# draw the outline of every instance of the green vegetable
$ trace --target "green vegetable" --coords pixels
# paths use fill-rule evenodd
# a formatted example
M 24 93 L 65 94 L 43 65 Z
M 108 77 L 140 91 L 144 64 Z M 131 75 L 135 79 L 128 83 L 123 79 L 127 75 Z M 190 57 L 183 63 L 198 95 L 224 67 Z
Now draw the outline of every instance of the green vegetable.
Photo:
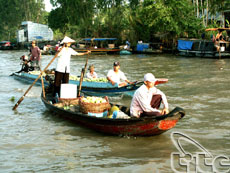
M 15 97 L 13 95 L 9 100 L 13 102 L 15 101 Z

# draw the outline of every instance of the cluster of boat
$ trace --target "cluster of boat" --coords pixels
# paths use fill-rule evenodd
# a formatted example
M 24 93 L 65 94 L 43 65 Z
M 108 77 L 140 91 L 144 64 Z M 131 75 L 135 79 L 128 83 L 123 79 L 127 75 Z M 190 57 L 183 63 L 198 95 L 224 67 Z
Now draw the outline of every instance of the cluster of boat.
M 177 107 L 168 114 L 160 116 L 152 117 L 146 117 L 136 118 L 130 116 L 129 107 L 124 106 L 120 105 L 114 105 L 113 103 L 109 103 L 110 106 L 107 105 L 107 113 L 105 109 L 101 113 L 87 112 L 83 112 L 79 100 L 83 100 L 83 96 L 75 98 L 61 99 L 55 100 L 52 94 L 52 89 L 50 89 L 54 78 L 54 74 L 51 73 L 47 74 L 43 74 L 41 79 L 36 83 L 41 86 L 42 80 L 46 88 L 41 95 L 41 99 L 44 104 L 48 110 L 57 114 L 66 119 L 68 119 L 78 124 L 96 131 L 112 135 L 144 136 L 148 136 L 157 135 L 162 133 L 174 127 L 179 120 L 184 117 L 185 111 L 181 108 Z M 144 82 L 137 82 L 134 84 L 130 84 L 126 86 L 120 87 L 113 85 L 107 81 L 103 80 L 99 81 L 91 81 L 83 80 L 81 90 L 81 95 L 96 96 L 96 97 L 113 96 L 127 95 L 132 96 L 136 89 L 141 86 Z M 33 83 L 37 79 L 41 72 L 21 72 L 19 73 L 13 73 L 12 75 L 15 79 L 29 83 Z M 79 86 L 80 82 L 79 78 L 72 77 L 68 83 L 73 84 Z M 90 103 L 89 108 L 98 108 L 96 107 L 106 103 L 95 103 Z M 109 116 L 108 111 L 109 113 L 115 106 L 118 110 L 114 113 Z M 162 84 L 168 80 L 162 79 Z

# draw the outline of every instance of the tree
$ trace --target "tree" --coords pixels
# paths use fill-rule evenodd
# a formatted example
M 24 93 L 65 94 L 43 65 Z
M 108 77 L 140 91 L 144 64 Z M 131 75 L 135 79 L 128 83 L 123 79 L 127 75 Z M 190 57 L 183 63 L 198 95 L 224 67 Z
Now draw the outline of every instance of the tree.
M 173 0 L 145 0 L 140 8 L 139 12 L 140 14 L 141 19 L 143 20 L 144 26 L 148 26 L 149 30 L 150 38 L 153 39 L 156 35 L 154 34 L 163 35 L 167 35 L 167 37 L 178 37 L 182 36 L 195 37 L 198 35 L 198 31 L 202 28 L 200 19 L 197 19 L 193 14 L 193 8 L 192 3 L 187 0 L 179 0 L 181 1 Z
M 71 31 L 71 34 L 75 36 L 75 37 L 86 36 L 91 32 L 92 26 L 92 21 L 94 14 L 94 10 L 95 4 L 94 0 L 83 0 L 85 1 L 79 0 L 53 0 L 51 1 L 52 5 L 56 7 L 56 9 L 51 11 L 51 12 L 48 19 L 50 27 L 54 29 L 55 29 L 59 28 L 64 34 Z
M 16 31 L 19 27 L 22 21 L 32 21 L 42 23 L 46 22 L 45 21 L 45 16 L 47 16 L 47 14 L 44 9 L 44 7 L 43 0 L 10 0 L 4 1 L 6 0 L 0 0 L 0 19 L 1 23 L 0 30 L 0 35 L 2 39 L 8 39 L 6 40 L 14 39 L 16 35 Z

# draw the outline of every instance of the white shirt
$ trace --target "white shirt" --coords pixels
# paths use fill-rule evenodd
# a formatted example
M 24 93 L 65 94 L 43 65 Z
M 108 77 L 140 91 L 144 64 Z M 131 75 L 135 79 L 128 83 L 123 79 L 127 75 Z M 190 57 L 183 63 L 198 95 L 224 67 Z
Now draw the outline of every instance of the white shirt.
M 70 73 L 70 61 L 71 55 L 76 55 L 79 53 L 77 52 L 71 48 L 70 47 L 66 48 L 68 47 L 64 47 L 61 51 L 58 56 L 60 57 L 58 59 L 56 71 L 64 73 Z
M 127 79 L 123 72 L 119 70 L 118 69 L 118 73 L 115 73 L 113 69 L 111 70 L 109 70 L 107 76 L 108 77 L 113 81 L 119 85 L 120 82 L 121 84 L 121 80 L 126 81 L 124 80 L 128 80 Z
M 142 111 L 149 112 L 160 112 L 158 109 L 152 108 L 150 104 L 152 99 L 152 96 L 158 94 L 162 96 L 162 101 L 164 105 L 164 107 L 168 109 L 168 104 L 167 99 L 164 93 L 155 87 L 148 89 L 144 83 L 142 86 L 138 88 L 134 94 L 133 98 L 132 99 L 130 110 L 131 116 L 139 117 L 140 113 L 144 112 Z
M 89 71 L 87 74 L 87 78 L 91 79 L 96 78 L 97 78 L 97 76 L 96 71 L 95 73 L 94 71 L 92 75 Z

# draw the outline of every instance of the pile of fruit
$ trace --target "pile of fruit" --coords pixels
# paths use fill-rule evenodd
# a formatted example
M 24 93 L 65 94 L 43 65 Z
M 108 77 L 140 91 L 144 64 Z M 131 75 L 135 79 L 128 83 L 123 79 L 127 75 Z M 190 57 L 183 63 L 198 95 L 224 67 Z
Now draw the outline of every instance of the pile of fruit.
M 39 71 L 30 71 L 27 73 L 35 75 L 40 75 L 41 72 Z M 43 72 L 42 76 L 46 76 L 46 74 L 47 73 Z
M 90 78 L 84 78 L 83 81 L 92 82 L 108 82 L 108 81 L 106 77 L 102 77 L 98 78 L 88 79 Z M 74 75 L 70 75 L 69 79 L 72 80 L 80 81 L 80 78 Z
M 74 75 L 70 75 L 69 78 L 69 80 L 75 80 L 79 81 L 80 79 L 80 78 Z
M 60 103 L 55 103 L 54 106 L 61 108 L 65 110 L 68 110 L 75 111 L 76 107 L 75 105 L 70 105 L 62 103 L 58 102 Z
M 103 77 L 99 77 L 101 78 L 94 78 L 90 79 L 88 78 L 84 78 L 83 81 L 94 82 L 108 82 L 107 78 Z
M 104 98 L 92 96 L 90 97 L 86 97 L 81 100 L 82 102 L 89 103 L 105 103 L 108 101 Z

